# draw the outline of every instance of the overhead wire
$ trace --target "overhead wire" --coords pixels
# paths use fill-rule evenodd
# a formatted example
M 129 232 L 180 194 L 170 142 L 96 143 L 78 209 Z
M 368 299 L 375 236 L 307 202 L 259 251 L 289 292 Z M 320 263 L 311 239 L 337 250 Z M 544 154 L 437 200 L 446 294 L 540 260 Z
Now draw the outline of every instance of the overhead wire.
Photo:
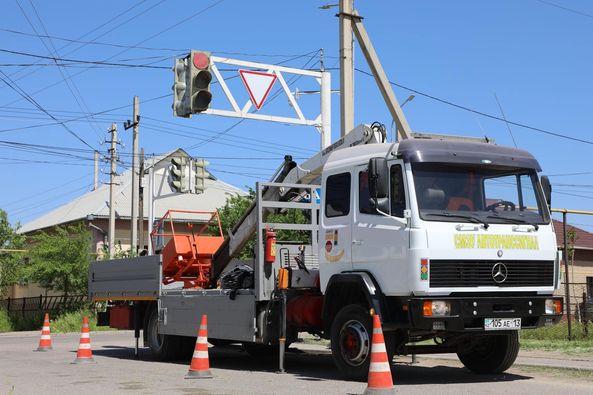
M 469 107 L 452 102 L 417 90 L 389 80 L 390 84 L 397 87 L 444 104 L 488 118 L 503 122 L 526 129 L 565 139 L 586 144 L 593 145 L 593 141 L 586 140 L 565 135 L 536 127 L 530 126 L 526 124 L 503 119 L 503 118 L 497 116 L 473 109 Z M 368 76 L 373 77 L 371 73 L 355 67 L 356 71 Z

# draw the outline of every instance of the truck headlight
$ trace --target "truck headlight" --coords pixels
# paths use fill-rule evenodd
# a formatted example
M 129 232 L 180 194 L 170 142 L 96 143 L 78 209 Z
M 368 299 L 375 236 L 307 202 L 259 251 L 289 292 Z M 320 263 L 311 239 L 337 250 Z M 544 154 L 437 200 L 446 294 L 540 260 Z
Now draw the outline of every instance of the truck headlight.
M 451 313 L 451 307 L 450 302 L 446 301 L 440 301 L 436 300 L 434 301 L 428 300 L 423 302 L 423 316 L 428 317 L 440 317 L 449 316 Z
M 545 314 L 554 315 L 561 314 L 562 312 L 562 299 L 546 299 L 545 302 Z

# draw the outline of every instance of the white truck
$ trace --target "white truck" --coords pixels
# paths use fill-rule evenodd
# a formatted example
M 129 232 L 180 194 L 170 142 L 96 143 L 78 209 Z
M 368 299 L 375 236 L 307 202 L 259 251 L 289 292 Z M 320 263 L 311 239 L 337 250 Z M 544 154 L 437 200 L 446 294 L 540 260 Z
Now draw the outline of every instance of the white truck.
M 207 313 L 211 343 L 240 342 L 253 355 L 278 350 L 282 366 L 284 348 L 297 339 L 299 332 L 309 332 L 330 340 L 336 367 L 347 377 L 361 379 L 368 374 L 372 331 L 370 311 L 380 315 L 389 355 L 455 352 L 466 367 L 477 373 L 499 373 L 511 367 L 519 350 L 518 330 L 556 324 L 563 315 L 563 300 L 552 295 L 559 286 L 560 260 L 549 210 L 551 187 L 546 177 L 539 177 L 540 166 L 535 158 L 525 151 L 480 141 L 418 135 L 400 142 L 386 143 L 384 129 L 362 125 L 300 166 L 288 159 L 271 183 L 257 183 L 255 202 L 229 236 L 202 260 L 199 273 L 167 278 L 170 257 L 166 253 L 136 258 L 91 263 L 88 292 L 93 301 L 111 301 L 111 325 L 122 328 L 134 328 L 137 341 L 142 329 L 145 342 L 159 359 L 176 358 L 181 350 L 192 351 L 200 316 Z M 308 224 L 267 224 L 267 213 L 287 209 L 304 210 L 310 220 Z M 245 262 L 254 272 L 244 274 L 233 259 L 253 234 L 257 235 L 254 261 Z M 310 243 L 273 241 L 269 228 L 310 232 Z M 251 276 L 254 281 L 236 281 L 230 286 L 219 280 L 228 272 Z M 176 251 L 172 256 L 178 263 L 189 257 Z M 200 252 L 200 239 L 188 239 L 195 250 Z M 199 274 L 202 282 L 191 281 Z

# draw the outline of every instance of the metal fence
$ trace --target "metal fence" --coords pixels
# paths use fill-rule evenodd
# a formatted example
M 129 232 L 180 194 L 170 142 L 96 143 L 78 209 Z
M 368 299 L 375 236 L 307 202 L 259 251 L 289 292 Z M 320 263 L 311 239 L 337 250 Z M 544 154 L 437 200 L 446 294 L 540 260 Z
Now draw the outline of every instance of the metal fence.
M 30 314 L 45 312 L 68 311 L 77 309 L 83 306 L 88 300 L 87 295 L 77 295 L 45 296 L 41 295 L 38 297 L 16 298 L 9 298 L 0 300 L 0 309 L 4 309 L 9 313 L 19 313 L 24 316 Z

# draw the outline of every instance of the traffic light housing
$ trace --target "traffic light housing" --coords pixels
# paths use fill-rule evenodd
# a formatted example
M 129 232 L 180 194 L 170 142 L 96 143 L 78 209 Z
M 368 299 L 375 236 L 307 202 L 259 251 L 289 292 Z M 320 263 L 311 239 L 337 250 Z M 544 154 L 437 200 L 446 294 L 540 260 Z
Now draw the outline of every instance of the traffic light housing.
M 173 68 L 174 74 L 174 83 L 172 88 L 174 93 L 173 112 L 175 116 L 189 118 L 191 115 L 190 90 L 188 88 L 188 81 L 190 77 L 189 60 L 189 56 L 181 59 L 175 59 L 175 64 Z
M 171 164 L 169 174 L 169 184 L 173 192 L 177 192 L 181 193 L 185 192 L 186 188 L 185 181 L 185 171 L 186 163 L 187 159 L 183 157 L 175 157 L 171 159 Z
M 198 194 L 205 192 L 205 180 L 210 177 L 210 173 L 206 169 L 209 163 L 205 160 L 201 159 L 197 159 L 194 163 L 195 169 L 195 193 Z
M 208 109 L 212 100 L 212 94 L 210 90 L 210 84 L 212 80 L 212 76 L 210 54 L 209 52 L 197 51 L 192 50 L 188 61 L 190 72 L 190 99 L 191 113 L 193 114 L 202 112 Z

